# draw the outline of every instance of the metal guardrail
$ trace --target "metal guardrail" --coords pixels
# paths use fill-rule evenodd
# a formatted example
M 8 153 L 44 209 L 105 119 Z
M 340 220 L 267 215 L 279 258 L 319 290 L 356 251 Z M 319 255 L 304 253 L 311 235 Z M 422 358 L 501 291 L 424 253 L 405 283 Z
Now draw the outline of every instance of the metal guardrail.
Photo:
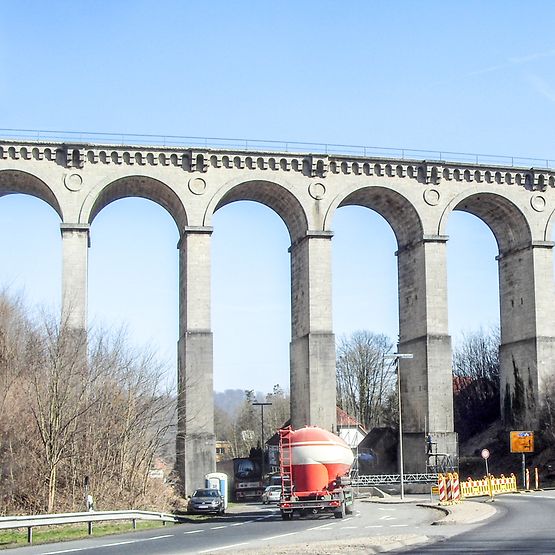
M 84 132 L 79 131 L 35 130 L 0 128 L 0 136 L 5 139 L 78 143 L 90 143 L 116 145 L 125 145 L 228 149 L 248 151 L 262 151 L 298 153 L 330 154 L 363 157 L 390 157 L 409 160 L 435 160 L 449 162 L 470 163 L 516 167 L 555 168 L 555 160 L 542 158 L 523 157 L 478 153 L 465 153 L 449 151 L 419 150 L 419 149 L 321 143 L 313 142 L 285 141 L 250 139 L 148 134 Z
M 100 521 L 121 520 L 131 520 L 135 529 L 137 520 L 144 520 L 159 521 L 163 523 L 169 522 L 178 523 L 183 522 L 183 518 L 175 515 L 166 513 L 135 510 L 128 511 L 97 511 L 74 513 L 68 513 L 22 516 L 16 516 L 0 517 L 0 530 L 23 528 L 27 528 L 27 535 L 28 543 L 32 543 L 32 531 L 34 527 L 66 524 L 83 523 L 87 523 L 89 536 L 92 532 L 92 523 Z
M 361 475 L 352 479 L 351 482 L 353 486 L 371 486 L 389 484 L 395 484 L 400 483 L 400 474 L 393 474 L 389 475 Z M 403 474 L 403 483 L 437 483 L 438 477 L 438 473 L 417 473 L 415 474 Z

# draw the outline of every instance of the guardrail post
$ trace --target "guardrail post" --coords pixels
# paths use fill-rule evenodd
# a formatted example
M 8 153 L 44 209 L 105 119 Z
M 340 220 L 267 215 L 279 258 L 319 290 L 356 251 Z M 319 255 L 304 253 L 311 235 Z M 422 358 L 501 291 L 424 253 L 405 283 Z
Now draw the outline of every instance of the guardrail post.
M 92 535 L 93 529 L 93 525 L 92 521 L 89 521 L 88 524 L 88 535 Z
M 27 541 L 28 543 L 32 543 L 33 537 L 33 531 L 31 526 L 27 527 Z
M 134 517 L 132 520 L 132 526 L 133 530 L 136 530 L 136 520 Z

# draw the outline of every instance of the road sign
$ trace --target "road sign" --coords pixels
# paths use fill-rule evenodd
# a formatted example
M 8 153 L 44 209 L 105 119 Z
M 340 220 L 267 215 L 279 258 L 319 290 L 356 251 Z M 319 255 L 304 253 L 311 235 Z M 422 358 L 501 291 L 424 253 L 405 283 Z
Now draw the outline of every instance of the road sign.
M 530 453 L 534 452 L 534 431 L 510 431 L 510 451 L 513 453 Z
M 481 455 L 483 459 L 488 459 L 490 455 L 490 453 L 488 449 L 484 449 L 481 451 Z

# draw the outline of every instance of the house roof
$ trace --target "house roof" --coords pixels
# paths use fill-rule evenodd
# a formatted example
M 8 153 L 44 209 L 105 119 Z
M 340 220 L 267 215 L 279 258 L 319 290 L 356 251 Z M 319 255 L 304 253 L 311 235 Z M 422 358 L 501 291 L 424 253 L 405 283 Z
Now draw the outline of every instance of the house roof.
M 360 422 L 359 422 L 345 411 L 338 406 L 336 408 L 336 414 L 337 424 L 338 428 L 348 428 L 346 427 L 360 428 L 365 434 L 366 431 Z
M 473 378 L 466 376 L 453 376 L 453 390 L 455 394 L 459 393 L 468 387 L 472 383 L 475 381 Z

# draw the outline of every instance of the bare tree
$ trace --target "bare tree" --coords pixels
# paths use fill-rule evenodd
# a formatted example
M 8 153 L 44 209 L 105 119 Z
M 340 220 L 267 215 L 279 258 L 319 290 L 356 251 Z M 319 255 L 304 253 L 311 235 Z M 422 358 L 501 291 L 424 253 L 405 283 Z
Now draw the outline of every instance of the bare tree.
M 265 441 L 275 434 L 277 430 L 285 424 L 290 419 L 290 397 L 280 385 L 276 384 L 273 388 L 272 393 L 267 394 L 264 401 L 273 403 L 265 409 Z
M 124 335 L 100 331 L 87 335 L 69 329 L 47 318 L 36 324 L 28 315 L 28 311 L 0 294 L 0 440 L 0 500 L 3 513 L 83 508 L 83 482 L 86 475 L 97 499 L 107 508 L 149 507 L 166 508 L 174 495 L 170 485 L 149 478 L 149 472 L 170 437 L 168 430 L 175 422 L 175 395 L 163 387 L 163 369 L 153 354 L 130 348 Z
M 385 424 L 388 418 L 387 409 L 391 395 L 394 395 L 395 375 L 394 367 L 390 360 L 384 360 L 384 355 L 392 351 L 393 343 L 387 336 L 366 331 L 357 331 L 350 336 L 341 339 L 337 348 L 336 376 L 337 380 L 337 400 L 340 407 L 354 417 L 368 429 Z
M 28 392 L 31 410 L 41 442 L 41 449 L 40 453 L 45 470 L 48 487 L 47 498 L 47 511 L 51 512 L 54 507 L 57 488 L 59 467 L 63 460 L 71 456 L 75 437 L 83 433 L 84 415 L 96 404 L 96 397 L 91 393 L 97 383 L 103 376 L 103 372 L 96 367 L 88 365 L 85 355 L 86 335 L 85 331 L 78 332 L 59 325 L 51 320 L 46 320 L 43 326 L 42 332 L 30 346 L 28 360 L 29 370 Z
M 499 354 L 500 336 L 498 328 L 487 331 L 481 330 L 463 335 L 462 340 L 453 352 L 454 393 L 455 427 L 462 441 L 487 427 L 491 423 L 500 417 L 500 407 Z

